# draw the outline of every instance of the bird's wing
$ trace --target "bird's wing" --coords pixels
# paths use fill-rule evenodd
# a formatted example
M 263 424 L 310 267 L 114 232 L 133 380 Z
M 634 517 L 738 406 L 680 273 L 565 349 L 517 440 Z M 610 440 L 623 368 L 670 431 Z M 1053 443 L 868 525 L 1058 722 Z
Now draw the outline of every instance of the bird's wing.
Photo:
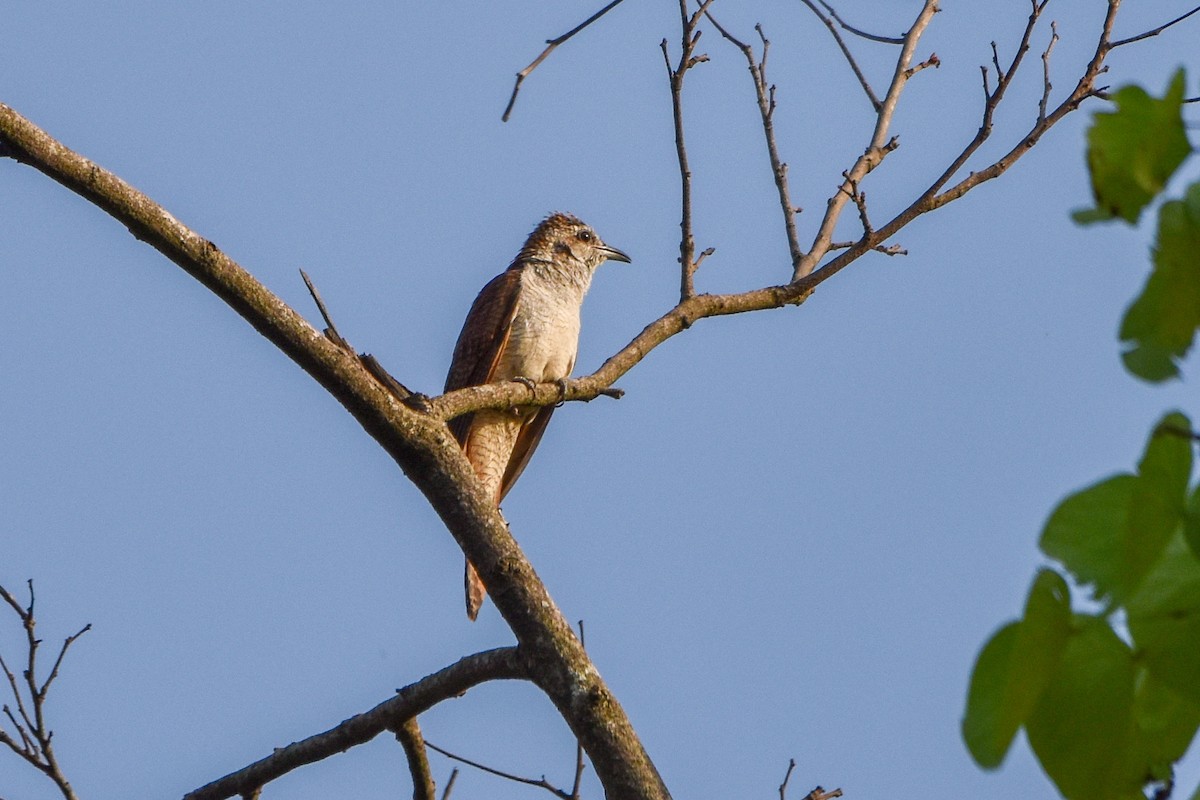
M 490 382 L 510 334 L 512 321 L 516 317 L 520 270 L 510 269 L 492 279 L 481 291 L 473 303 L 456 343 L 451 365 L 445 385 L 447 391 Z M 458 417 L 450 422 L 450 429 L 461 445 L 465 445 L 471 427 L 472 413 Z
M 502 479 L 499 498 L 501 501 L 518 479 L 529 461 L 547 426 L 555 407 L 551 405 L 542 407 L 523 425 L 519 433 Z

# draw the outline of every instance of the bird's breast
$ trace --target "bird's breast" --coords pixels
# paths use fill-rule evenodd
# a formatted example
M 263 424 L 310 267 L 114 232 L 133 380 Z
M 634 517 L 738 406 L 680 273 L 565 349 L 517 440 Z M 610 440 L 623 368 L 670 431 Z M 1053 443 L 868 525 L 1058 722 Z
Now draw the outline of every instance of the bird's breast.
M 500 365 L 503 378 L 525 377 L 540 381 L 558 380 L 569 376 L 574 364 L 578 346 L 582 294 L 569 288 L 523 276 L 516 315 L 512 323 L 505 355 Z

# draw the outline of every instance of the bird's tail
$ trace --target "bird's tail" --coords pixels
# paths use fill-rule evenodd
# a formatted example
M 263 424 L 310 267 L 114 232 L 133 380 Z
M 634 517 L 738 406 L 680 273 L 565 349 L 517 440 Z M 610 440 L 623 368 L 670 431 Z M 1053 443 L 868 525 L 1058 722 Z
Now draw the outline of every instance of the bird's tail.
M 481 579 L 468 559 L 465 566 L 465 575 L 464 579 L 467 616 L 472 621 L 476 620 L 486 595 L 486 589 Z

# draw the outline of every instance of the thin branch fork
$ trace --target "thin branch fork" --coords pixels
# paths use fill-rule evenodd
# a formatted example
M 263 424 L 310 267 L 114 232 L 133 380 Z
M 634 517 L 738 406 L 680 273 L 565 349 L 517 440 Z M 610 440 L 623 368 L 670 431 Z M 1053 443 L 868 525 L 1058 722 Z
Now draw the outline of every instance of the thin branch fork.
M 853 186 L 859 182 L 882 161 L 883 157 L 897 146 L 898 142 L 894 136 L 889 139 L 889 130 L 901 94 L 913 73 L 909 72 L 919 40 L 939 9 L 937 0 L 925 0 L 922 8 L 904 38 L 890 85 L 877 113 L 875 126 L 869 143 L 863 154 L 848 171 L 839 191 L 831 197 L 817 233 L 807 254 L 793 268 L 792 282 L 797 283 L 808 277 L 829 251 L 833 234 L 846 202 L 852 197 Z M 847 253 L 856 253 L 856 257 L 880 242 L 865 242 L 862 251 L 852 247 Z
M 990 88 L 987 67 L 981 67 L 985 98 L 980 126 L 976 134 L 937 179 L 907 208 L 873 234 L 860 241 L 823 267 L 820 272 L 839 270 L 863 253 L 875 248 L 917 217 L 961 196 L 975 186 L 1004 172 L 1039 139 L 1042 134 L 1094 92 L 1092 84 L 1101 67 L 1119 0 L 1109 0 L 1109 11 L 1102 28 L 1096 53 L 1072 95 L 1051 114 L 1040 118 L 1029 135 L 1006 155 L 983 170 L 973 173 L 951 189 L 939 194 L 948 181 L 956 174 L 991 135 L 993 114 L 1006 93 L 1029 50 L 1031 37 L 1049 0 L 1031 0 L 1031 10 L 1015 54 L 1006 69 L 1001 66 L 997 46 L 993 43 L 993 64 L 998 77 L 995 89 Z M 1043 57 L 1048 70 L 1048 54 Z
M 911 204 L 878 230 L 870 241 L 860 241 L 826 264 L 809 278 L 830 277 L 845 267 L 873 245 L 888 239 L 914 219 L 961 197 L 980 184 L 1001 175 L 1034 146 L 1049 129 L 1089 98 L 1098 95 L 1102 90 L 1095 87 L 1095 80 L 1105 70 L 1104 61 L 1111 48 L 1111 35 L 1121 0 L 1108 0 L 1108 8 L 1098 36 L 1095 52 L 1071 93 L 1052 111 L 1037 120 L 1029 132 L 1012 149 L 983 169 L 972 172 L 949 189 L 944 189 L 946 184 L 989 137 L 992 129 L 991 120 L 994 112 L 1020 66 L 1034 29 L 1048 1 L 1031 0 L 1031 12 L 1016 53 L 1007 70 L 999 69 L 998 55 L 993 58 L 1000 76 L 994 90 L 987 90 L 987 70 L 983 67 L 985 90 L 983 120 L 977 133 L 938 178 Z M 809 286 L 810 280 L 799 281 L 799 286 Z
M 3 704 L 3 713 L 15 731 L 16 738 L 0 726 L 0 743 L 52 780 L 66 800 L 76 800 L 76 796 L 59 763 L 52 744 L 53 735 L 45 716 L 45 704 L 50 687 L 57 678 L 65 656 L 72 644 L 91 629 L 90 623 L 65 639 L 47 677 L 39 684 L 37 674 L 37 654 L 42 641 L 36 637 L 36 621 L 34 616 L 35 596 L 32 581 L 28 581 L 29 603 L 23 607 L 9 591 L 0 585 L 0 597 L 18 616 L 26 635 L 26 660 L 22 671 L 23 689 L 1 653 L 0 664 L 18 710 L 14 713 L 9 705 Z
M 956 174 L 991 135 L 995 110 L 1000 104 L 1019 69 L 1029 49 L 1032 35 L 1049 0 L 1031 0 L 1031 10 L 1017 48 L 1007 70 L 1001 68 L 996 44 L 992 42 L 993 62 L 997 76 L 997 83 L 994 90 L 990 88 L 987 67 L 980 66 L 984 93 L 984 103 L 980 125 L 975 136 L 954 159 L 917 202 L 928 202 L 927 198 L 935 198 L 948 181 Z M 1089 87 L 1094 78 L 1093 69 L 1098 70 L 1103 57 L 1099 46 L 1096 52 L 1100 60 L 1093 59 L 1080 82 L 1081 87 L 1086 80 Z M 1100 44 L 1103 45 L 1110 30 L 1116 6 L 1111 3 L 1100 38 Z M 1042 113 L 1038 124 L 1047 130 L 1052 124 Z M 1043 60 L 1048 75 L 1049 46 Z M 1044 98 L 1049 92 L 1044 89 Z M 968 179 L 974 178 L 975 172 Z
M 526 663 L 516 647 L 506 647 L 474 654 L 399 690 L 397 695 L 367 711 L 354 716 L 329 730 L 275 750 L 271 755 L 189 793 L 183 800 L 219 800 L 249 793 L 300 767 L 323 759 L 370 740 L 389 730 L 415 741 L 420 731 L 407 723 L 439 702 L 456 697 L 476 685 L 493 680 L 529 679 Z
M 754 26 L 761 40 L 762 50 L 761 58 L 756 59 L 752 47 L 732 35 L 706 10 L 706 16 L 723 37 L 740 50 L 745 58 L 755 87 L 756 97 L 768 152 L 768 156 L 784 220 L 786 238 L 793 270 L 798 269 L 804 255 L 799 240 L 796 223 L 796 217 L 799 210 L 792 202 L 788 183 L 787 166 L 780 158 L 774 127 L 774 113 L 776 106 L 774 85 L 767 85 L 766 68 L 770 43 L 759 23 Z
M 1105 71 L 1104 61 L 1111 50 L 1110 38 L 1121 0 L 1108 0 L 1108 9 L 1099 34 L 1095 52 L 1072 91 L 1052 112 L 1042 112 L 1040 100 L 1038 118 L 1027 134 L 1007 153 L 985 168 L 974 171 L 951 188 L 941 191 L 946 184 L 990 136 L 994 112 L 1004 95 L 1030 46 L 1030 39 L 1048 0 L 1032 1 L 1032 9 L 1019 46 L 1008 69 L 998 80 L 995 90 L 986 94 L 982 122 L 975 136 L 945 170 L 911 207 L 898 215 L 897 221 L 917 208 L 932 210 L 958 198 L 974 187 L 1001 174 L 1033 147 L 1051 127 L 1089 98 L 1100 94 L 1103 90 L 1095 86 L 1096 78 Z M 1048 97 L 1048 63 L 1055 40 L 1052 28 L 1052 37 L 1043 56 L 1044 70 L 1043 100 Z

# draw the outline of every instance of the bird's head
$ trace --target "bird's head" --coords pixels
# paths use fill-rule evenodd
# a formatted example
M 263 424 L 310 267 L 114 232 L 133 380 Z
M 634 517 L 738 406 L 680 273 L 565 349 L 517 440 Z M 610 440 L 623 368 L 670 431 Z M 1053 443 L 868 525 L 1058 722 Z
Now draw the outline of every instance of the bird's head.
M 518 262 L 531 260 L 564 264 L 578 264 L 591 271 L 607 260 L 630 262 L 630 257 L 617 248 L 606 245 L 592 228 L 574 216 L 556 211 L 543 220 L 529 236 L 518 258 Z

